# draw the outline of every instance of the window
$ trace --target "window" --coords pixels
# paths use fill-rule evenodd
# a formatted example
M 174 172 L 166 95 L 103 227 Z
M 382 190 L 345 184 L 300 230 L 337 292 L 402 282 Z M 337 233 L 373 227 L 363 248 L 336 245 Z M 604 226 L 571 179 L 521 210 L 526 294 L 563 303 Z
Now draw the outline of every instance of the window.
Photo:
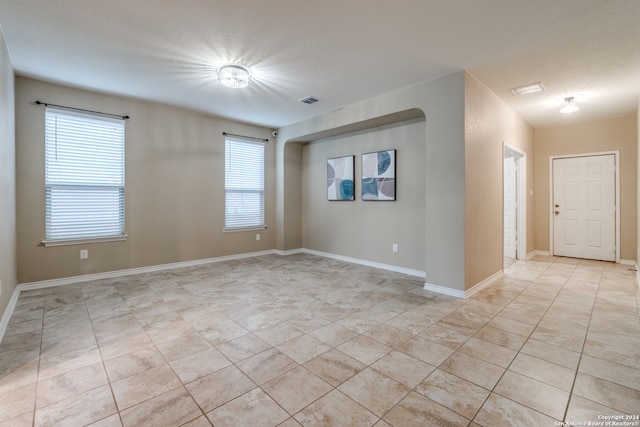
M 124 180 L 125 176 L 124 163 L 124 148 L 125 136 L 123 120 L 47 107 L 45 115 L 45 160 L 46 234 L 45 245 L 51 245 L 69 243 L 75 240 L 114 238 L 124 238 Z
M 225 140 L 225 231 L 250 228 L 264 228 L 264 142 L 262 142 L 227 136 Z

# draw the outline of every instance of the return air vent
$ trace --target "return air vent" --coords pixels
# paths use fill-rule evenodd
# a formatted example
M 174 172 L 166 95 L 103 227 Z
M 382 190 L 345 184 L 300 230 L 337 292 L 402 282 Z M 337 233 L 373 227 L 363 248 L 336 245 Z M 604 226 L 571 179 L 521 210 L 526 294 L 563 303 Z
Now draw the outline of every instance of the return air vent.
M 306 104 L 311 104 L 315 103 L 319 101 L 320 100 L 312 96 L 308 96 L 306 97 L 299 100 L 299 101 Z
M 510 92 L 515 96 L 519 96 L 545 91 L 546 89 L 542 83 L 538 82 L 539 83 L 528 84 L 530 85 L 523 86 L 516 88 L 510 89 Z

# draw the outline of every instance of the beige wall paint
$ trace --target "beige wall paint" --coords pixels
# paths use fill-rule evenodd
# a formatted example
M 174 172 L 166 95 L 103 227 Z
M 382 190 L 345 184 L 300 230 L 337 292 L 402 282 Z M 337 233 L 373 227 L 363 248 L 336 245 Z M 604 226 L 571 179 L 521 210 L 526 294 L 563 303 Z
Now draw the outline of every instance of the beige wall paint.
M 21 283 L 146 266 L 201 259 L 271 249 L 275 246 L 274 218 L 275 144 L 271 142 L 266 144 L 266 195 L 265 218 L 268 229 L 260 231 L 262 240 L 256 242 L 255 231 L 224 233 L 224 140 L 223 131 L 262 138 L 270 138 L 271 130 L 213 117 L 192 111 L 50 84 L 19 76 L 16 80 L 16 123 L 17 145 L 18 278 Z M 36 100 L 93 110 L 130 115 L 131 119 L 126 122 L 126 228 L 129 238 L 125 241 L 44 248 L 40 243 L 44 238 L 44 107 L 32 104 Z M 79 249 L 89 249 L 89 260 L 79 260 Z
M 526 154 L 527 177 L 526 189 L 533 188 L 534 157 L 533 152 L 533 129 L 495 95 L 476 79 L 467 73 L 465 80 L 465 269 L 465 289 L 469 289 L 488 277 L 502 270 L 504 246 L 503 232 L 503 148 L 505 144 L 518 149 Z M 527 246 L 527 253 L 534 250 L 534 207 L 533 198 L 527 190 L 526 198 L 527 216 L 526 238 Z
M 2 31 L 0 31 L 0 278 L 2 289 L 0 296 L 0 317 L 1 319 L 8 305 L 17 283 L 16 217 L 15 124 L 14 74 Z
M 637 244 L 637 212 L 638 120 L 636 115 L 614 118 L 585 123 L 568 124 L 563 126 L 535 130 L 535 183 L 536 193 L 535 197 L 536 209 L 536 249 L 546 251 L 550 250 L 550 223 L 549 218 L 550 204 L 549 157 L 556 155 L 567 155 L 620 150 L 620 192 L 621 196 L 620 229 L 620 258 L 624 260 L 632 260 L 636 258 Z
M 300 242 L 302 242 L 302 227 L 303 221 L 302 206 L 300 202 L 302 193 L 302 160 L 303 144 L 287 144 L 284 148 L 284 170 L 279 169 L 284 173 L 285 180 L 287 184 L 286 188 L 287 192 L 287 200 L 297 202 L 287 203 L 287 209 L 282 214 L 282 216 L 278 215 L 278 219 L 283 219 L 287 225 L 288 232 L 285 236 L 284 247 L 297 249 L 302 247 Z
M 313 137 L 400 111 L 418 107 L 424 113 L 425 145 L 424 157 L 425 183 L 424 222 L 424 266 L 428 283 L 460 290 L 466 290 L 502 269 L 503 255 L 502 167 L 503 143 L 527 153 L 527 189 L 533 190 L 534 174 L 533 129 L 478 81 L 466 72 L 461 72 L 354 105 L 332 113 L 283 128 L 278 139 L 279 159 L 289 141 L 312 141 Z M 293 225 L 297 221 L 286 221 L 287 212 L 300 212 L 304 222 L 308 213 L 323 207 L 322 202 L 315 203 L 304 199 L 300 191 L 278 168 L 278 211 L 279 225 L 277 243 L 279 248 L 285 250 L 307 245 L 323 247 L 325 251 L 342 254 L 346 251 L 353 257 L 395 265 L 400 261 L 385 253 L 382 241 L 374 245 L 383 248 L 378 254 L 370 247 L 357 249 L 347 237 L 353 234 L 350 228 L 342 240 L 336 234 L 331 242 L 313 228 L 320 223 L 326 228 L 325 217 L 317 215 L 317 221 L 304 223 L 302 235 Z M 303 169 L 314 167 L 311 163 L 335 153 L 352 150 L 359 153 L 355 140 L 345 138 L 333 147 L 310 145 L 304 151 Z M 527 191 L 527 253 L 535 249 L 533 197 Z M 303 186 L 318 185 L 304 180 Z M 311 177 L 303 171 L 303 176 L 310 181 Z M 412 260 L 411 266 L 420 265 Z
M 279 129 L 277 153 L 277 196 L 276 216 L 278 220 L 277 229 L 276 248 L 285 251 L 300 248 L 303 244 L 303 237 L 299 227 L 300 221 L 289 216 L 302 213 L 302 195 L 298 183 L 290 181 L 285 160 L 286 146 L 301 141 L 314 141 L 321 137 L 335 136 L 353 131 L 355 127 L 362 130 L 380 125 L 379 121 L 402 112 L 421 111 L 420 116 L 425 116 L 424 133 L 416 143 L 424 145 L 423 165 L 425 177 L 424 235 L 415 239 L 424 239 L 424 267 L 427 283 L 463 292 L 465 283 L 464 274 L 464 184 L 464 86 L 465 72 L 462 71 L 382 96 L 361 102 L 315 118 Z M 392 265 L 396 261 L 390 251 L 380 262 Z M 371 256 L 364 248 L 351 256 L 362 259 Z
M 423 141 L 425 133 L 425 120 L 421 119 L 386 126 L 317 141 L 304 145 L 302 167 L 302 221 L 303 247 L 309 249 L 417 270 L 424 271 L 425 253 L 425 241 L 422 237 L 425 233 L 425 171 L 424 167 L 425 145 Z M 396 149 L 396 201 L 363 201 L 361 197 L 361 154 L 389 149 Z M 327 200 L 326 175 L 327 159 L 355 154 L 355 178 L 356 194 L 355 201 L 339 202 Z M 398 253 L 391 252 L 393 243 L 398 244 Z

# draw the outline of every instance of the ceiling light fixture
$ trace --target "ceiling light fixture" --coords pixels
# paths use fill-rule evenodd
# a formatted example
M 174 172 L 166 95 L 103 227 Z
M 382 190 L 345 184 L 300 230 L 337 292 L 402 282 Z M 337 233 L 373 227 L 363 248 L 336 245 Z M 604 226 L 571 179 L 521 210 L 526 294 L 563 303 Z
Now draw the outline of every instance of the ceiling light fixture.
M 575 97 L 571 96 L 572 97 L 566 97 L 563 104 L 562 108 L 560 110 L 561 113 L 566 114 L 572 113 L 579 110 L 579 106 L 575 103 Z
M 219 67 L 218 71 L 218 80 L 225 86 L 231 88 L 243 88 L 248 86 L 251 73 L 247 67 L 237 64 L 230 64 Z
M 531 84 L 524 86 L 516 88 L 510 89 L 510 91 L 514 96 L 518 96 L 535 93 L 540 92 L 545 90 L 545 88 L 543 84 L 539 82 L 537 83 Z

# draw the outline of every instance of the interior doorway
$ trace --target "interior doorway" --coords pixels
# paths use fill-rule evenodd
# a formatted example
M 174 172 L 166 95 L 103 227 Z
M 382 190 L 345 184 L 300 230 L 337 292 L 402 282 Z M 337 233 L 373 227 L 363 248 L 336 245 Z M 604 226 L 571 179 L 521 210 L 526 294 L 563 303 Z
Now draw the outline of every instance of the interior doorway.
M 504 260 L 503 267 L 506 267 L 514 262 L 525 258 L 526 254 L 526 245 L 525 241 L 526 231 L 526 209 L 525 205 L 526 183 L 526 170 L 525 154 L 519 150 L 505 144 L 503 152 L 503 206 L 504 210 L 503 223 L 503 231 L 504 247 L 503 252 Z

